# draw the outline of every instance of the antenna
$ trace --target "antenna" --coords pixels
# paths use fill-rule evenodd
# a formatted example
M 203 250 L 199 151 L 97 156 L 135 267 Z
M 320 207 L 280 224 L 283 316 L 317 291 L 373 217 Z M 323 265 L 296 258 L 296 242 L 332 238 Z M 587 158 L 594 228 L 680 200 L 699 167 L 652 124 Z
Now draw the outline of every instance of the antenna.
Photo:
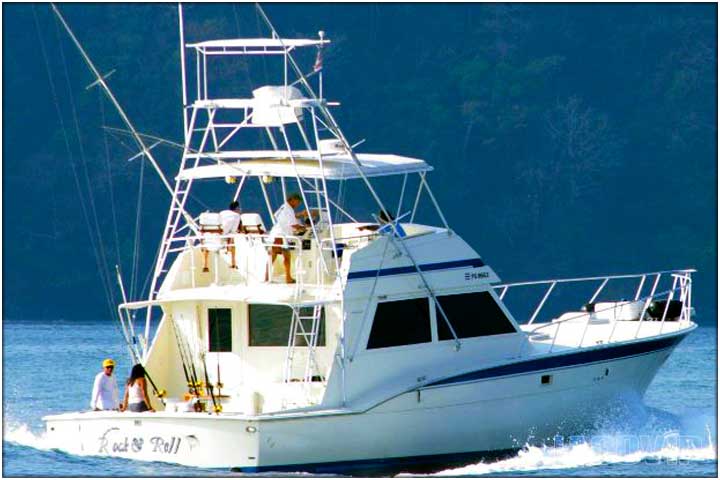
M 187 142 L 187 138 L 188 134 L 187 129 L 188 122 L 186 109 L 187 101 L 186 74 L 185 52 L 184 35 L 184 28 L 183 19 L 182 4 L 178 2 L 178 14 L 179 32 L 180 52 L 181 66 L 182 88 L 182 98 L 183 132 Z

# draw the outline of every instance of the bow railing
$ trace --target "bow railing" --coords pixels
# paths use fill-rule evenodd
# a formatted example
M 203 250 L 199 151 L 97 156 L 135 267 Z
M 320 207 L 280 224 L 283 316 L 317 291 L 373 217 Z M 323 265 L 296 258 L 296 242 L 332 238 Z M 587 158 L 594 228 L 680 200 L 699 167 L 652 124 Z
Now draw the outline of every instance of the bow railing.
M 586 346 L 637 339 L 640 335 L 642 326 L 649 322 L 660 326 L 653 329 L 653 334 L 662 334 L 668 321 L 689 323 L 693 314 L 692 303 L 692 278 L 693 268 L 683 270 L 671 270 L 625 275 L 616 275 L 523 282 L 498 285 L 494 287 L 500 299 L 504 302 L 509 291 L 523 287 L 546 286 L 544 293 L 525 323 L 520 322 L 527 334 L 528 342 L 523 342 L 523 349 L 533 343 L 549 343 L 548 354 L 554 351 L 564 325 L 574 325 L 572 329 L 566 328 L 566 332 L 577 335 L 575 342 L 569 337 L 562 345 L 566 348 L 581 348 L 586 340 L 591 325 L 603 323 L 601 327 L 608 331 L 607 336 L 599 339 L 595 336 L 595 343 Z M 584 311 L 568 312 L 539 324 L 535 328 L 527 329 L 527 325 L 532 325 L 543 313 L 544 307 L 557 285 L 582 282 L 599 282 L 598 286 L 583 307 Z M 610 283 L 622 280 L 627 281 L 637 279 L 638 283 L 632 300 L 597 302 Z M 619 340 L 616 336 L 617 327 L 624 321 L 626 325 L 631 321 L 637 321 L 637 326 L 632 332 L 625 328 Z M 661 291 L 658 287 L 663 279 L 671 286 Z M 652 283 L 649 293 L 642 295 L 649 278 Z M 579 334 L 578 321 L 585 322 Z

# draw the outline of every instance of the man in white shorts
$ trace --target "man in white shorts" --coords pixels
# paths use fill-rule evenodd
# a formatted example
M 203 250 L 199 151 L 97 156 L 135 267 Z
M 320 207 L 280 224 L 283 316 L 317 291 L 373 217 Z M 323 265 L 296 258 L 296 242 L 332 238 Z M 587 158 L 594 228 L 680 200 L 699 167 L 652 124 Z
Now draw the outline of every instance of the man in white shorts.
M 271 238 L 274 238 L 273 245 L 283 245 L 271 247 L 270 256 L 270 264 L 272 265 L 278 255 L 282 252 L 286 281 L 288 283 L 295 283 L 295 279 L 291 275 L 290 270 L 291 258 L 290 253 L 291 247 L 287 244 L 287 240 L 279 236 L 289 237 L 303 232 L 305 228 L 302 224 L 297 221 L 298 218 L 307 217 L 307 212 L 303 211 L 296 214 L 295 210 L 302 202 L 301 196 L 297 193 L 292 193 L 288 195 L 285 203 L 274 213 L 274 225 L 270 232 Z M 265 281 L 269 281 L 269 267 L 266 271 L 266 276 Z
M 222 235 L 229 235 L 237 233 L 240 231 L 241 223 L 240 206 L 238 201 L 234 201 L 229 205 L 228 209 L 220 212 L 220 218 L 222 226 Z M 227 248 L 231 255 L 231 264 L 230 268 L 237 269 L 235 251 L 234 238 L 226 238 Z

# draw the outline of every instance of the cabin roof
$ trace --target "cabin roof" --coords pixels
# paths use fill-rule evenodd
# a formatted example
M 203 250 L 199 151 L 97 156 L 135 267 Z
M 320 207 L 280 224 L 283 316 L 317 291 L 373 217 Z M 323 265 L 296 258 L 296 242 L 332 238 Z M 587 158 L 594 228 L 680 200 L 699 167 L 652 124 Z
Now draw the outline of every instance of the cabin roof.
M 291 156 L 288 151 L 244 151 L 240 152 L 229 152 L 189 154 L 189 158 L 200 157 L 204 159 L 217 160 L 217 164 L 200 166 L 183 170 L 178 174 L 177 179 L 207 179 L 244 176 L 257 176 L 290 177 L 320 178 L 324 175 L 327 180 L 340 180 L 360 178 L 360 173 L 349 154 L 339 154 L 323 155 L 323 164 L 321 169 L 317 151 L 294 151 Z M 434 168 L 421 159 L 390 154 L 356 154 L 363 174 L 369 177 L 396 175 L 431 171 Z
M 225 39 L 209 40 L 185 45 L 189 48 L 193 48 L 201 50 L 230 48 L 251 49 L 283 49 L 310 46 L 318 46 L 330 43 L 328 39 L 290 39 L 268 38 L 237 38 L 233 39 Z

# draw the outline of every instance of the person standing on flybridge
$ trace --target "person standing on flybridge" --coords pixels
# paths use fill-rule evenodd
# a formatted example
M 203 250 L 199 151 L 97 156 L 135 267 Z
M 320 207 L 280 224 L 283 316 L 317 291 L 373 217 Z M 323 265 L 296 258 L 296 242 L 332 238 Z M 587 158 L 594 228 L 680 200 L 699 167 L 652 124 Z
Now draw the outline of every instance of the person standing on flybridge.
M 113 375 L 115 364 L 113 360 L 108 358 L 104 360 L 102 364 L 104 370 L 96 375 L 94 383 L 90 405 L 92 409 L 96 411 L 103 410 L 116 410 L 120 407 L 119 398 L 119 392 L 115 377 Z
M 292 278 L 290 270 L 291 258 L 290 254 L 292 247 L 288 242 L 288 237 L 304 232 L 304 226 L 297 219 L 309 216 L 306 210 L 296 214 L 295 210 L 302 202 L 301 196 L 297 193 L 292 193 L 287 196 L 286 201 L 273 215 L 275 223 L 269 234 L 273 239 L 273 246 L 270 250 L 270 262 L 266 270 L 265 282 L 270 281 L 270 267 L 273 263 L 278 255 L 282 253 L 285 272 L 286 281 L 288 284 L 297 282 Z

